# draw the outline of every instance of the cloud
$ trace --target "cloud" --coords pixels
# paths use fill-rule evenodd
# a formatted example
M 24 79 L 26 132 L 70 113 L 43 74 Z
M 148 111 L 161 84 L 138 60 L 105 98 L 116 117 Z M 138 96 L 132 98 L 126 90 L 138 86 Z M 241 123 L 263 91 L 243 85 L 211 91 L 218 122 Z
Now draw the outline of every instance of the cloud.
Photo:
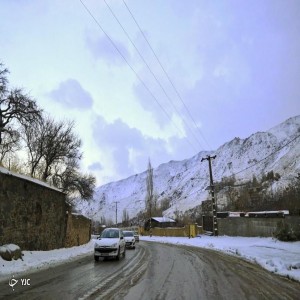
M 117 48 L 118 49 L 117 51 L 106 36 L 102 36 L 97 39 L 96 40 L 89 37 L 86 38 L 86 43 L 90 51 L 95 59 L 103 60 L 104 61 L 108 63 L 116 65 L 125 63 L 125 61 L 123 57 L 128 61 L 130 60 L 130 54 L 126 47 L 120 42 L 116 40 L 113 40 L 113 42 Z M 120 54 L 121 52 L 122 56 Z
M 99 115 L 93 126 L 93 133 L 94 139 L 100 150 L 110 154 L 117 178 L 123 178 L 132 175 L 132 174 L 144 171 L 147 167 L 148 158 L 150 158 L 154 166 L 164 162 L 170 158 L 166 140 L 157 139 L 143 135 L 138 129 L 129 127 L 129 126 L 119 118 L 109 125 L 106 121 Z M 104 164 L 104 169 L 110 163 Z
M 50 97 L 54 100 L 69 108 L 80 109 L 88 109 L 92 107 L 93 103 L 92 97 L 90 95 L 87 91 L 83 89 L 79 82 L 74 79 L 68 79 L 67 81 L 61 82 L 58 88 L 50 92 Z
M 299 111 L 299 87 L 297 81 L 300 65 L 299 55 L 300 49 L 300 40 L 297 36 L 297 29 L 300 25 L 299 2 L 290 0 L 288 5 L 283 1 L 274 1 L 273 5 L 259 1 L 255 1 L 244 3 L 237 1 L 221 2 L 205 2 L 193 1 L 187 5 L 183 5 L 179 2 L 172 6 L 176 14 L 186 17 L 182 23 L 185 27 L 184 31 L 178 30 L 178 44 L 171 40 L 165 52 L 170 51 L 169 60 L 161 59 L 166 69 L 174 71 L 169 73 L 196 122 L 203 125 L 201 129 L 209 143 L 215 149 L 235 136 L 246 137 L 255 131 L 266 130 L 281 121 Z M 165 116 L 159 116 L 157 104 L 146 94 L 141 85 L 136 85 L 134 89 L 138 100 L 145 109 L 152 112 L 159 124 L 164 121 Z M 179 65 L 184 67 L 179 72 L 174 66 Z M 157 51 L 159 58 L 163 57 L 165 53 Z M 183 117 L 185 114 L 184 107 L 180 106 Z M 186 129 L 189 138 L 192 139 Z
M 103 168 L 102 164 L 98 162 L 96 162 L 88 166 L 88 169 L 91 171 L 101 171 Z

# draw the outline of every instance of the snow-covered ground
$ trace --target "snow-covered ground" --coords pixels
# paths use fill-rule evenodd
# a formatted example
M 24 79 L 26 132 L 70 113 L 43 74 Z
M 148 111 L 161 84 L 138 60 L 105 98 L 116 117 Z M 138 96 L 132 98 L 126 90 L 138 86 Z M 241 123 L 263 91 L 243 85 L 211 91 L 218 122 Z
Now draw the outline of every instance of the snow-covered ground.
M 246 237 L 228 237 L 226 236 L 214 237 L 202 235 L 200 237 L 192 238 L 191 239 L 183 237 L 145 237 L 141 237 L 141 240 L 176 244 L 180 244 L 217 250 L 230 254 L 235 255 L 260 265 L 264 268 L 270 271 L 290 278 L 295 280 L 300 281 L 300 241 L 296 242 L 282 242 L 272 238 Z
M 194 238 L 168 237 L 155 237 L 141 236 L 139 240 L 187 245 L 218 250 L 232 255 L 236 255 L 240 257 L 259 264 L 264 268 L 272 272 L 300 281 L 300 242 L 281 242 L 271 238 L 256 238 L 234 237 L 215 237 L 203 236 Z M 22 260 L 10 261 L 5 261 L 0 256 L 0 281 L 7 280 L 13 276 L 16 277 L 24 272 L 31 272 L 51 267 L 58 264 L 70 261 L 79 257 L 90 254 L 92 259 L 94 241 L 93 239 L 88 243 L 79 247 L 66 248 L 48 251 L 23 251 L 24 255 Z
M 62 263 L 68 262 L 85 255 L 90 254 L 92 259 L 93 258 L 92 254 L 94 245 L 94 241 L 93 238 L 90 242 L 84 245 L 68 248 L 57 249 L 49 251 L 22 251 L 23 255 L 23 262 L 21 259 L 9 261 L 5 261 L 0 256 L 0 281 L 5 280 L 13 275 L 16 277 L 23 273 L 31 272 L 52 267 Z

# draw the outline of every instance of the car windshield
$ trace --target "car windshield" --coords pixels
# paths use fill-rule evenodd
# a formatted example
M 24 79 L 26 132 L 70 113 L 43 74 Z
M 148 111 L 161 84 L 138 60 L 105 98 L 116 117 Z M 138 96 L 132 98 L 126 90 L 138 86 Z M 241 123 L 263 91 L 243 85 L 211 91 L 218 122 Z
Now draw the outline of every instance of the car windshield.
M 101 235 L 100 237 L 103 238 L 119 238 L 119 231 L 117 230 L 112 229 L 108 230 L 104 230 Z
M 129 231 L 126 232 L 125 230 L 124 235 L 126 237 L 132 237 L 134 235 L 133 232 Z

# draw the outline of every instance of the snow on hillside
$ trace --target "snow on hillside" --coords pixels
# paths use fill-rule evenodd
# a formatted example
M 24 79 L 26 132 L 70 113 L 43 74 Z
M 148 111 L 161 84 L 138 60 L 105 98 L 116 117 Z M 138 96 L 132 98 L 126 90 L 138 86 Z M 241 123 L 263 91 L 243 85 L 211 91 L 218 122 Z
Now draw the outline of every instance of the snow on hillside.
M 167 198 L 171 200 L 171 207 L 163 213 L 167 216 L 173 216 L 175 211 L 183 212 L 201 204 L 202 201 L 209 199 L 209 195 L 206 189 L 209 185 L 208 161 L 201 162 L 202 158 L 209 154 L 218 156 L 212 162 L 214 181 L 219 181 L 224 177 L 235 175 L 237 182 L 244 182 L 252 179 L 254 174 L 257 178 L 271 170 L 280 174 L 281 178 L 276 184 L 275 188 L 286 186 L 294 175 L 300 171 L 300 138 L 296 138 L 300 133 L 300 116 L 296 116 L 265 132 L 258 132 L 245 139 L 235 138 L 219 147 L 216 151 L 211 152 L 203 151 L 188 159 L 181 161 L 172 161 L 162 164 L 154 169 L 154 190 L 158 197 L 158 203 L 163 199 Z M 146 182 L 147 171 L 122 180 L 106 184 L 97 188 L 93 199 L 89 203 L 81 201 L 76 208 L 84 214 L 95 220 L 99 220 L 102 216 L 115 222 L 116 202 L 118 209 L 118 222 L 122 222 L 122 213 L 125 208 L 131 218 L 139 212 L 145 210 Z

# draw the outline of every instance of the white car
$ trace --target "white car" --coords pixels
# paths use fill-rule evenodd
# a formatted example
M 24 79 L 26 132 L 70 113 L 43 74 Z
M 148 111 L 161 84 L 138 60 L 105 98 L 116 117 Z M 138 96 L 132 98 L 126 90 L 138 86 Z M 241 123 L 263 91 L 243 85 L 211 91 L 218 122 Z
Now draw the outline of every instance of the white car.
M 125 241 L 123 231 L 118 228 L 106 228 L 101 234 L 95 242 L 94 249 L 94 258 L 97 262 L 101 256 L 105 259 L 109 257 L 113 257 L 119 260 L 121 256 L 125 257 L 126 248 L 125 247 Z
M 134 232 L 132 231 L 123 231 L 124 235 L 125 243 L 127 248 L 131 248 L 135 249 L 135 243 Z

